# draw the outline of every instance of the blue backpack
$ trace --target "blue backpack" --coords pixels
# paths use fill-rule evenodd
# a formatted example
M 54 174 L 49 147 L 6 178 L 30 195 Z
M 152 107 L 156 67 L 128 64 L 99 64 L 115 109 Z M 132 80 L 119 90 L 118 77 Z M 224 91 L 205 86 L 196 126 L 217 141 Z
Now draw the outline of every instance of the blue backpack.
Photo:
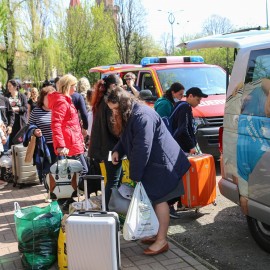
M 177 105 L 177 106 L 174 110 L 170 116 L 163 116 L 162 119 L 165 125 L 171 134 L 173 136 L 176 132 L 178 130 L 174 131 L 173 128 L 173 124 L 172 126 L 173 121 L 173 117 L 175 113 L 179 110 L 180 106 L 186 102 L 181 102 L 181 103 Z

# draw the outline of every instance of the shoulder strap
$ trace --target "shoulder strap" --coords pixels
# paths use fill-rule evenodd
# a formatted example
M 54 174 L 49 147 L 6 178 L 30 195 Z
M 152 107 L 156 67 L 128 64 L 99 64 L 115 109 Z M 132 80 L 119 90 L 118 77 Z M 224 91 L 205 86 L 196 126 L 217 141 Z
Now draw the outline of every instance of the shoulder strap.
M 186 103 L 184 100 L 183 102 L 179 102 L 181 103 L 177 105 L 174 109 L 171 115 L 170 114 L 170 118 L 173 118 L 174 114 L 179 110 L 180 106 Z
M 179 102 L 181 103 L 177 105 L 172 113 L 170 117 L 170 118 L 172 122 L 173 118 L 174 114 L 178 111 L 181 106 L 182 105 L 188 102 L 182 101 L 184 102 Z M 178 132 L 179 128 L 177 127 L 175 131 L 174 131 L 172 135 L 175 139 L 175 137 Z

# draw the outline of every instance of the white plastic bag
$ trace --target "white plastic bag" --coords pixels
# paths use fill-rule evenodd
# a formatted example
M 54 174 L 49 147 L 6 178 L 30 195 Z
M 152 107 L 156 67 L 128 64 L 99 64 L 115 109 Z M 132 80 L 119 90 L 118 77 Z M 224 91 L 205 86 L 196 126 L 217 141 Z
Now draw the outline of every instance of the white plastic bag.
M 159 228 L 159 224 L 158 220 L 151 203 L 149 199 L 141 182 L 136 185 L 133 195 L 128 211 L 125 221 L 123 229 L 123 236 L 125 240 L 134 240 L 156 235 Z
M 0 158 L 0 167 L 9 168 L 13 167 L 12 166 L 12 161 L 10 156 L 4 155 Z

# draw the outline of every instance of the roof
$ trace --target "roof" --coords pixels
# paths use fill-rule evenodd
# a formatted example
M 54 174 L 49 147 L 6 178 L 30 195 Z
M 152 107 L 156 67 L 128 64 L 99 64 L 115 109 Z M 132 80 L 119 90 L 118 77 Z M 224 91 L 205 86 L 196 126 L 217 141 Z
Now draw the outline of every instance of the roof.
M 270 30 L 250 30 L 252 31 L 247 31 L 228 34 L 222 34 L 211 36 L 201 38 L 194 40 L 188 41 L 180 44 L 176 47 L 184 47 L 190 50 L 205 48 L 223 47 L 232 48 L 241 48 L 253 46 L 259 44 L 270 43 Z
M 80 0 L 70 0 L 70 5 L 68 6 L 73 7 L 77 6 L 76 5 L 80 6 Z

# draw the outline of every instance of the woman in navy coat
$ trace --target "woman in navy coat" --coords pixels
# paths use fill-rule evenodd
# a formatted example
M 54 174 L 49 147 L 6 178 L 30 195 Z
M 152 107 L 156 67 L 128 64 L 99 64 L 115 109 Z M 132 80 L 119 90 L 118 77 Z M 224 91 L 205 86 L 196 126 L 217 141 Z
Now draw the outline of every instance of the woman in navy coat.
M 119 128 L 118 132 L 121 134 L 119 141 L 113 150 L 112 159 L 113 164 L 117 164 L 125 154 L 130 162 L 130 178 L 137 182 L 141 181 L 145 189 L 147 194 L 153 205 L 159 222 L 159 230 L 156 236 L 143 240 L 144 243 L 151 243 L 150 247 L 143 251 L 145 255 L 155 255 L 167 251 L 169 248 L 166 238 L 170 219 L 169 214 L 168 200 L 184 194 L 182 177 L 190 167 L 190 163 L 178 144 L 172 137 L 159 115 L 153 109 L 139 101 L 134 97 L 119 87 L 109 93 L 106 99 L 107 104 L 113 112 L 112 120 L 117 123 L 113 126 Z

